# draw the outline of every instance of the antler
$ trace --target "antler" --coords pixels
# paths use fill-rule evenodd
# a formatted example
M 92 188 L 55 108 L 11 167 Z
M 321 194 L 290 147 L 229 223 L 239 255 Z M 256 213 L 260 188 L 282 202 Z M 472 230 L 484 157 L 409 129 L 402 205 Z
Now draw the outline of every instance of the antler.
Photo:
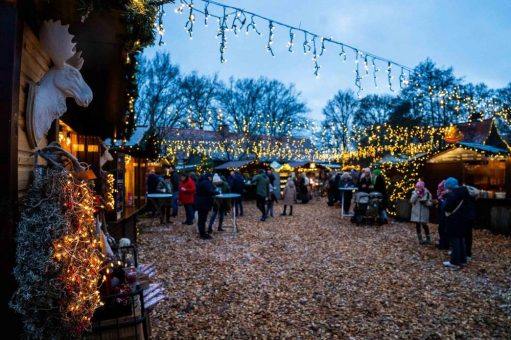
M 83 65 L 84 61 L 84 60 L 81 56 L 82 51 L 78 51 L 69 59 L 67 60 L 67 64 L 68 64 L 74 67 L 79 70 L 80 70 Z
M 43 47 L 47 54 L 49 55 L 56 67 L 60 68 L 64 66 L 64 63 L 75 55 L 75 43 L 71 42 L 74 36 L 68 32 L 69 25 L 62 25 L 59 19 L 58 21 L 48 20 L 50 21 L 44 21 L 40 31 L 40 40 Z

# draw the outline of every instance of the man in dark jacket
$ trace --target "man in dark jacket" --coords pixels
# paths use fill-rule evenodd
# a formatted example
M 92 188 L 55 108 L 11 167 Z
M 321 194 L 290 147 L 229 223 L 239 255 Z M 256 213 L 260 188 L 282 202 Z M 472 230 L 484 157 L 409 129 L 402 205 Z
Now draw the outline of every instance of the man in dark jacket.
M 163 182 L 163 177 L 161 176 L 153 169 L 154 170 L 151 170 L 147 178 L 147 191 L 149 194 L 156 193 L 161 193 L 158 189 L 160 183 Z M 149 204 L 147 204 L 147 208 L 151 214 L 152 218 L 156 215 L 156 211 L 157 209 L 155 205 L 151 200 Z
M 229 176 L 228 181 L 229 186 L 232 193 L 240 194 L 241 196 L 238 198 L 233 199 L 236 217 L 243 216 L 243 208 L 242 199 L 244 191 L 245 185 L 244 180 L 240 173 L 238 172 L 231 171 Z
M 212 183 L 212 178 L 211 174 L 207 173 L 198 178 L 196 190 L 195 204 L 197 209 L 198 215 L 198 226 L 200 237 L 203 239 L 209 239 L 213 238 L 206 232 L 206 223 L 208 214 L 212 207 L 214 199 L 213 198 L 217 193 Z
M 469 193 L 466 187 L 458 185 L 458 180 L 450 176 L 445 182 L 444 187 L 449 191 L 445 196 L 444 206 L 446 229 L 450 242 L 451 248 L 451 260 L 443 262 L 443 266 L 450 268 L 456 268 L 466 264 L 466 257 L 465 238 L 467 218 L 468 201 L 470 197 Z
M 258 175 L 253 177 L 252 182 L 256 187 L 256 203 L 259 210 L 261 211 L 262 215 L 260 220 L 265 221 L 267 217 L 266 212 L 267 214 L 266 207 L 266 202 L 269 198 L 269 186 L 270 182 L 268 177 L 263 169 L 261 169 Z
M 172 202 L 172 212 L 171 216 L 175 218 L 178 214 L 178 206 L 179 184 L 179 176 L 177 172 L 174 167 L 170 166 L 169 169 L 170 178 L 172 193 L 173 193 Z

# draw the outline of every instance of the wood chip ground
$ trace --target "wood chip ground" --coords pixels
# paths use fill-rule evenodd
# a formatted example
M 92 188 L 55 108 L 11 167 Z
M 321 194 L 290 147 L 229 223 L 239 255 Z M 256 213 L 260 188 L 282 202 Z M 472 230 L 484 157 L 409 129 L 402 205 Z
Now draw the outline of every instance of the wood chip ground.
M 485 230 L 474 230 L 473 260 L 462 270 L 444 269 L 441 262 L 448 259 L 447 253 L 430 246 L 418 245 L 413 224 L 395 222 L 382 226 L 355 226 L 347 218 L 341 219 L 338 208 L 328 207 L 324 200 L 294 206 L 294 216 L 279 216 L 282 206 L 275 205 L 276 216 L 262 223 L 254 203 L 245 203 L 245 216 L 238 219 L 240 232 L 234 237 L 230 230 L 213 233 L 213 241 L 198 240 L 196 226 L 182 225 L 184 211 L 169 225 L 150 225 L 151 220 L 142 219 L 139 224 L 139 252 L 143 263 L 155 262 L 158 272 L 156 279 L 164 285 L 169 299 L 158 304 L 151 313 L 153 339 L 180 339 L 187 338 L 206 339 L 227 338 L 231 339 L 324 338 L 354 339 L 409 338 L 420 339 L 511 338 L 511 238 L 492 234 Z M 433 240 L 437 240 L 437 225 L 431 225 Z M 228 216 L 224 224 L 231 224 Z

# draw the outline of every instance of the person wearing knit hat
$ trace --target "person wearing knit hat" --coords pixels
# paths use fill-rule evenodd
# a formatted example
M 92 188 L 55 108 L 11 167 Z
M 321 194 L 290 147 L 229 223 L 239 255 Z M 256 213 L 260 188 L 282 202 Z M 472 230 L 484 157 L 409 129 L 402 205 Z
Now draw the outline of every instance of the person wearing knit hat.
M 213 184 L 220 183 L 222 182 L 222 180 L 220 176 L 219 176 L 216 172 L 213 176 L 212 180 Z
M 425 187 L 425 183 L 422 181 L 418 181 L 415 189 L 412 194 L 410 201 L 412 205 L 411 222 L 415 222 L 416 226 L 417 237 L 420 244 L 431 244 L 431 239 L 429 227 L 427 223 L 429 222 L 429 208 L 432 204 L 432 196 L 428 189 Z M 421 226 L 424 230 L 426 239 L 424 242 L 421 231 Z
M 445 189 L 451 190 L 455 189 L 459 187 L 458 181 L 456 178 L 450 177 L 445 180 L 444 185 Z

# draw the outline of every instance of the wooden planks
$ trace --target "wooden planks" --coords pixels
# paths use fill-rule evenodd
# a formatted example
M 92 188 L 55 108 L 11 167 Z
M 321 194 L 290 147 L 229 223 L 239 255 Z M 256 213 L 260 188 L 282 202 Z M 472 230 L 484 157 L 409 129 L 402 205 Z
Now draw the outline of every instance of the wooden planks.
M 30 183 L 34 162 L 32 155 L 32 150 L 27 139 L 25 117 L 28 92 L 30 82 L 36 83 L 40 81 L 49 68 L 51 61 L 49 57 L 43 50 L 36 36 L 26 24 L 23 31 L 23 37 L 21 63 L 19 101 L 18 132 L 18 197 L 21 198 L 25 195 Z M 45 146 L 48 142 L 44 140 L 38 145 Z

